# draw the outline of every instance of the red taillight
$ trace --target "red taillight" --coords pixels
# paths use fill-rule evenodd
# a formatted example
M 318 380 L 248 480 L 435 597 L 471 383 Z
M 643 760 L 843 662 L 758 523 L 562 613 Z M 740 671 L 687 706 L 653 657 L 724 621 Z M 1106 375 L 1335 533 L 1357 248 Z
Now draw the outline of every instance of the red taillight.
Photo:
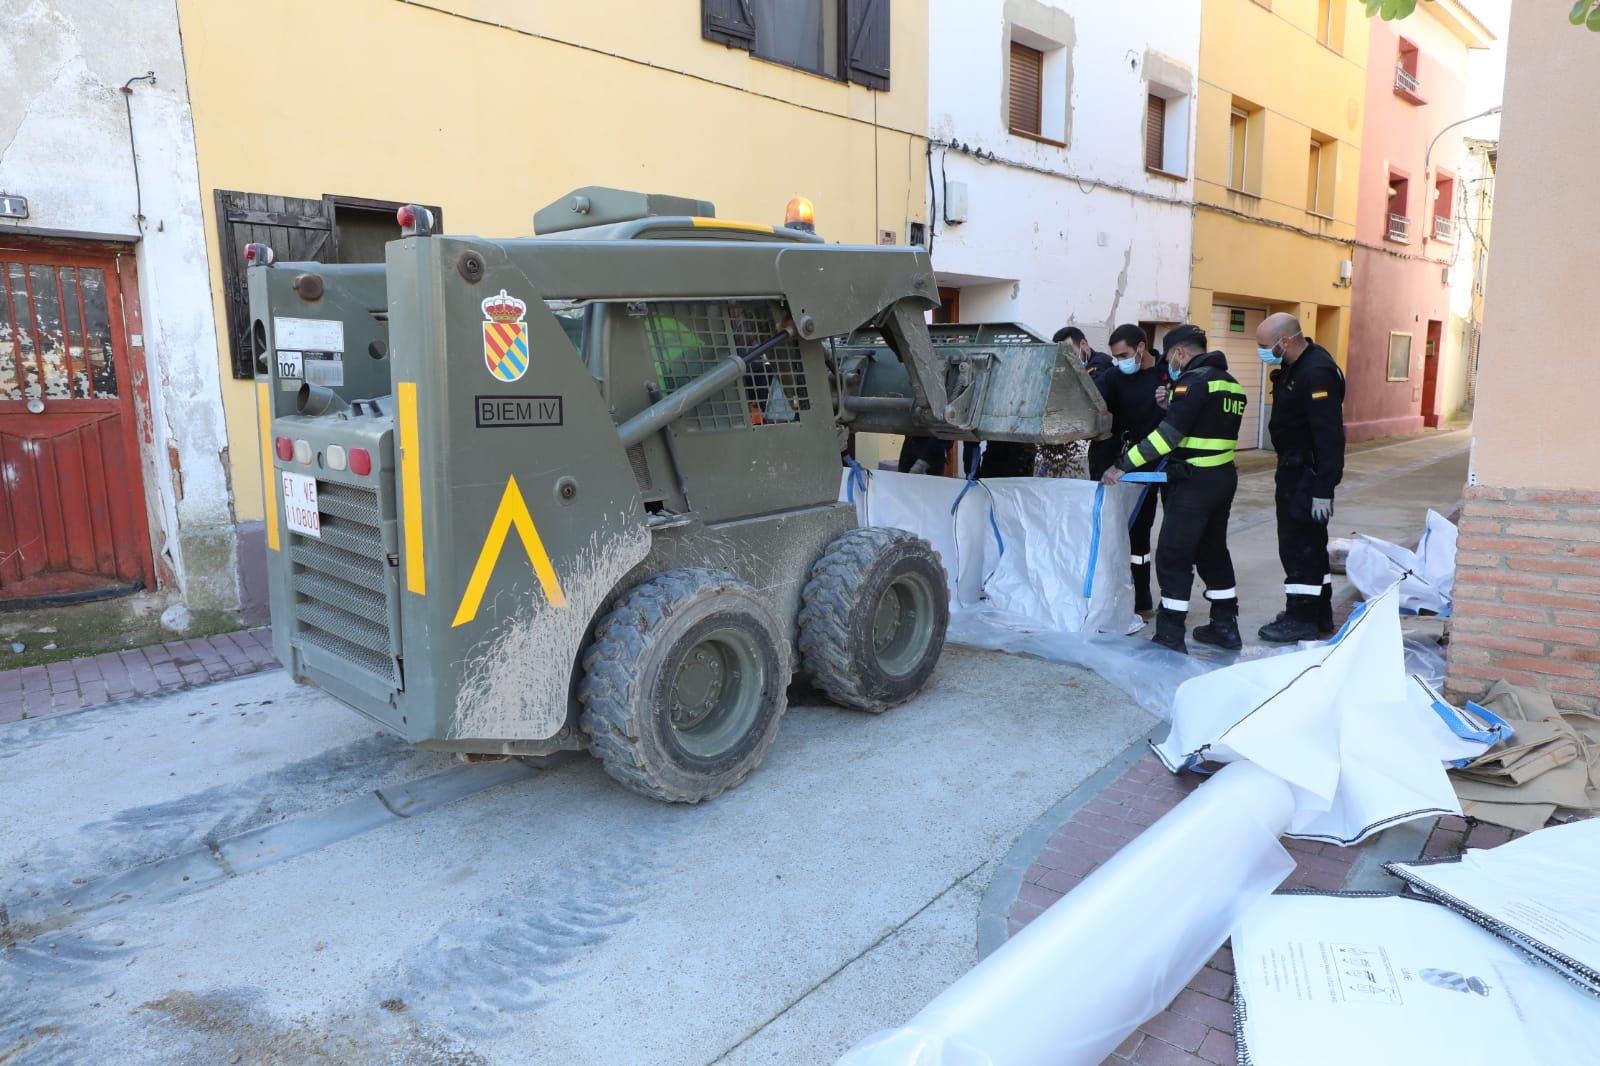
M 350 448 L 348 455 L 348 462 L 350 471 L 359 476 L 365 476 L 371 473 L 372 463 L 369 451 L 363 448 Z
M 397 220 L 400 226 L 408 229 L 414 226 L 416 218 L 416 208 L 412 205 L 406 205 L 399 208 L 396 214 Z
M 293 460 L 294 448 L 292 439 L 282 436 L 275 438 L 275 448 L 276 454 L 279 460 L 287 462 Z

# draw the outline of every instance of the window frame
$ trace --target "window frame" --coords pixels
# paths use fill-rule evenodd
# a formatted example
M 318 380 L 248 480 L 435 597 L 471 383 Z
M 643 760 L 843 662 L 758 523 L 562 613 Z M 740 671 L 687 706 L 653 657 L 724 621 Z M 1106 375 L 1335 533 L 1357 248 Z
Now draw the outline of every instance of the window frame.
M 1412 374 L 1412 359 L 1414 352 L 1414 333 L 1403 331 L 1389 331 L 1389 347 L 1387 355 L 1386 374 L 1386 381 L 1391 382 L 1410 381 Z M 1395 351 L 1395 340 L 1398 336 L 1406 338 L 1406 371 L 1404 375 L 1398 376 L 1394 375 Z
M 1235 101 L 1230 107 L 1229 141 L 1229 157 L 1227 181 L 1227 188 L 1232 192 L 1259 199 L 1261 195 L 1259 187 L 1251 187 L 1252 178 L 1260 182 L 1259 166 L 1252 169 L 1252 145 L 1251 126 L 1259 124 L 1260 108 L 1252 109 Z M 1235 136 L 1236 127 L 1242 129 L 1242 136 Z
M 1013 37 L 1009 43 L 1007 74 L 1007 133 L 1043 141 L 1044 54 L 1042 50 L 1017 40 Z M 1033 100 L 1033 117 L 1037 128 L 1029 129 L 1018 121 L 1017 107 L 1018 91 L 1017 78 L 1019 51 L 1036 64 Z
M 1319 4 L 1315 36 L 1319 44 L 1340 55 L 1344 54 L 1345 38 L 1345 0 L 1319 0 Z
M 1404 244 L 1411 244 L 1411 224 L 1414 218 L 1410 213 L 1410 174 L 1391 167 L 1387 173 L 1386 190 L 1401 186 L 1400 191 L 1386 196 L 1386 214 L 1385 239 L 1393 243 Z M 1397 217 L 1404 218 L 1406 222 L 1406 235 L 1402 238 L 1394 236 L 1393 219 Z M 1394 209 L 1397 198 L 1403 210 L 1397 213 Z
M 826 16 L 829 3 L 833 5 L 836 38 L 833 44 L 833 61 L 838 73 L 830 73 L 757 51 L 758 22 L 748 0 L 701 0 L 701 38 L 746 52 L 752 58 L 839 84 L 856 84 L 875 91 L 891 91 L 891 72 L 893 12 L 891 0 L 823 0 L 822 10 Z
M 1145 168 L 1147 173 L 1154 176 L 1179 181 L 1189 181 L 1189 113 L 1191 98 L 1187 92 L 1154 80 L 1146 80 L 1147 98 L 1144 125 Z M 1150 101 L 1160 99 L 1163 105 L 1161 155 L 1159 162 L 1153 166 L 1148 157 L 1150 110 Z

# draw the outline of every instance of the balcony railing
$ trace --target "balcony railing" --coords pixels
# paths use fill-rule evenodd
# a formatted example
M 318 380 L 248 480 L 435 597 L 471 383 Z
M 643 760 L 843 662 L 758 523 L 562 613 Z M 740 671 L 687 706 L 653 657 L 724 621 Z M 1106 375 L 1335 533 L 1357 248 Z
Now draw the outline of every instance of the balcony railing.
M 1434 219 L 1433 235 L 1435 239 L 1446 241 L 1455 241 L 1455 227 L 1452 219 L 1437 215 Z
M 1409 243 L 1409 228 L 1410 222 L 1409 217 L 1391 213 L 1389 217 L 1388 239 L 1398 242 Z
M 1397 65 L 1395 79 L 1395 90 L 1416 95 L 1420 88 L 1420 83 L 1416 74 L 1402 65 Z

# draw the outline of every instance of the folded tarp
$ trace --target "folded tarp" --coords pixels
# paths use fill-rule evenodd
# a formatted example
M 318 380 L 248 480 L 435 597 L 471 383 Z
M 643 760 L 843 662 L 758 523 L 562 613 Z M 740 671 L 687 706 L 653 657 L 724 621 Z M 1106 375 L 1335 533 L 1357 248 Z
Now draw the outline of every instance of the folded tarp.
M 1600 1042 L 1600 1002 L 1504 942 L 1435 903 L 1399 897 L 1346 897 L 1309 894 L 1273 895 L 1248 912 L 1233 935 L 1238 1062 L 1252 1066 L 1504 1066 L 1595 1063 Z
M 1447 616 L 1451 611 L 1457 547 L 1457 529 L 1450 521 L 1431 509 L 1426 514 L 1425 529 L 1416 552 L 1369 536 L 1359 536 L 1351 545 L 1346 562 L 1346 574 L 1364 597 L 1371 599 L 1399 581 L 1401 586 L 1400 609 L 1409 613 L 1424 611 Z
M 1240 663 L 1190 679 L 1176 691 L 1170 735 L 1153 749 L 1173 772 L 1196 763 L 1250 761 L 1282 779 L 1294 789 L 1297 803 L 1289 834 L 1349 846 L 1388 826 L 1420 818 L 1461 812 L 1443 765 L 1473 756 L 1488 746 L 1447 720 L 1449 707 L 1425 685 L 1405 674 L 1398 610 L 1399 587 L 1395 586 L 1359 607 L 1332 641 L 1296 652 Z
M 1471 849 L 1456 861 L 1391 863 L 1384 868 L 1421 892 L 1491 931 L 1591 992 L 1600 994 L 1600 821 L 1588 820 L 1544 829 L 1490 850 Z
M 1525 832 L 1544 826 L 1555 815 L 1588 816 L 1600 811 L 1600 718 L 1590 713 L 1557 709 L 1548 693 L 1497 682 L 1479 705 L 1468 703 L 1468 710 L 1502 720 L 1515 733 L 1450 775 L 1465 815 Z

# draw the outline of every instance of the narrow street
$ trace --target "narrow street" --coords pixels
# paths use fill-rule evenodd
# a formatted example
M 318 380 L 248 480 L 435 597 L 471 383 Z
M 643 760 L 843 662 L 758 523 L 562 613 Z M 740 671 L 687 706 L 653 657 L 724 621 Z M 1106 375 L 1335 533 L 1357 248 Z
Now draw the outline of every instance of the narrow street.
M 1140 739 L 1157 723 L 1099 677 L 1065 665 L 952 648 L 922 698 L 876 718 L 809 703 L 792 707 L 765 765 L 743 786 L 700 808 L 660 806 L 621 790 L 587 757 L 536 769 L 517 762 L 468 765 L 409 748 L 317 691 L 291 686 L 280 671 L 0 728 L 0 1062 L 595 1063 L 827 1062 L 863 1036 L 905 1018 L 976 961 L 975 917 L 996 862 L 1038 815 Z M 1334 526 L 1414 541 L 1426 506 L 1449 511 L 1465 479 L 1466 435 L 1443 434 L 1352 452 Z M 1244 476 L 1235 512 L 1233 544 L 1249 633 L 1281 606 L 1268 471 Z

